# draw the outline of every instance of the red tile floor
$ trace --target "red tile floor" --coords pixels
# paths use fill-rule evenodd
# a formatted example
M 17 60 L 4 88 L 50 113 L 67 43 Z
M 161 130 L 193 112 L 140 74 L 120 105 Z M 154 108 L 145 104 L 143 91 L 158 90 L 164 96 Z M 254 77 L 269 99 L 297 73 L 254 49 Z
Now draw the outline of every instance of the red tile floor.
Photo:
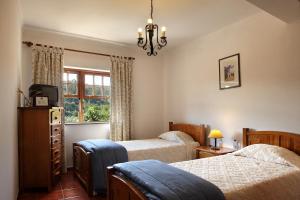
M 51 192 L 33 192 L 21 194 L 18 198 L 18 200 L 105 200 L 105 198 L 103 197 L 89 197 L 88 195 L 79 182 L 75 176 L 74 178 L 73 172 L 72 170 L 68 170 L 67 174 L 63 175 L 61 179 L 61 180 Z

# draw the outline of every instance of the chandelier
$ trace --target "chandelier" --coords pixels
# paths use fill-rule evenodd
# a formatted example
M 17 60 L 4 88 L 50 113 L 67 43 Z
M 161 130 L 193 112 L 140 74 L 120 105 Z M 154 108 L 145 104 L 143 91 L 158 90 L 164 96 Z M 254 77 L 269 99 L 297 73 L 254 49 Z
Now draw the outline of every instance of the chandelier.
M 141 28 L 138 29 L 138 40 L 137 45 L 147 51 L 147 55 L 150 56 L 156 56 L 157 54 L 157 50 L 159 50 L 163 47 L 167 45 L 167 42 L 165 34 L 166 32 L 166 27 L 163 26 L 161 29 L 161 33 L 160 40 L 158 34 L 158 29 L 159 29 L 158 25 L 153 23 L 153 0 L 151 0 L 151 10 L 150 17 L 147 21 L 147 25 L 145 27 L 145 35 L 146 39 L 144 41 L 143 34 L 143 29 Z

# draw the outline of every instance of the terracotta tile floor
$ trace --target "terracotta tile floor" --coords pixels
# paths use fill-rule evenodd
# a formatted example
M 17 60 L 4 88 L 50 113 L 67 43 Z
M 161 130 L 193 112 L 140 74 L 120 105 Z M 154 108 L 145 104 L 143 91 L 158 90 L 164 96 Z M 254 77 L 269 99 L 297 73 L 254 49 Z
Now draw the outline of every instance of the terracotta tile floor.
M 89 197 L 88 195 L 79 182 L 74 176 L 72 170 L 68 170 L 67 174 L 63 175 L 61 180 L 53 190 L 54 191 L 48 192 L 33 192 L 21 194 L 18 198 L 18 200 L 105 200 L 105 198 L 103 197 Z

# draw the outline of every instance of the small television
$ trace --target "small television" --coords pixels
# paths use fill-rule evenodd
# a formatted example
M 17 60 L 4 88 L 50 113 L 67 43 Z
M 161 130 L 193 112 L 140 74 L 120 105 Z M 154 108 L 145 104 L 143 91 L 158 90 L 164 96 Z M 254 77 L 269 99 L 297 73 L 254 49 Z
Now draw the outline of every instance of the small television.
M 44 96 L 48 97 L 49 106 L 57 106 L 58 102 L 58 88 L 59 87 L 55 86 L 40 84 L 34 84 L 30 86 L 29 91 L 29 96 L 33 99 L 38 96 Z

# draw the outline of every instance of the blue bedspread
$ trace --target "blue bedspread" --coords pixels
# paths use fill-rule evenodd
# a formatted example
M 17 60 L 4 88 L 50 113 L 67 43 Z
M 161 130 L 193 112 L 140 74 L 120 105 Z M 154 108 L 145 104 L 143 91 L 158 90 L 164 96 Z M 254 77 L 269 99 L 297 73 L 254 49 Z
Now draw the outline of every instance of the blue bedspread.
M 225 200 L 224 194 L 222 192 L 218 187 L 211 183 L 203 179 L 185 171 L 155 160 L 146 160 L 144 161 L 135 161 L 117 164 L 113 165 L 116 170 L 119 171 L 132 181 L 140 188 L 141 188 L 146 197 L 150 200 Z
M 107 167 L 117 163 L 127 162 L 128 160 L 127 150 L 122 146 L 110 140 L 106 140 L 102 139 L 104 140 L 87 140 L 78 142 L 85 150 L 91 152 L 92 166 L 92 174 L 93 188 L 96 193 L 106 193 L 107 183 Z

